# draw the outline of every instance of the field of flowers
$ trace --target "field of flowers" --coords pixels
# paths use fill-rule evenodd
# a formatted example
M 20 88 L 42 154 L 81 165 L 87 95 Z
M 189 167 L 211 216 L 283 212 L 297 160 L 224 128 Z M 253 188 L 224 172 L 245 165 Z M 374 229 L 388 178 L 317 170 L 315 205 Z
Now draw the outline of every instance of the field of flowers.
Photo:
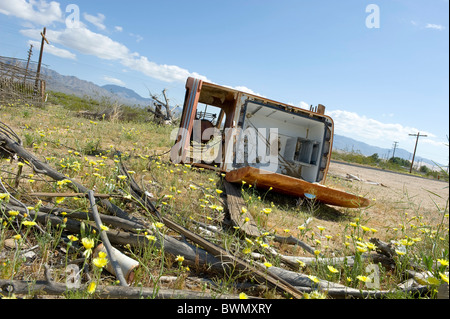
M 73 195 L 72 180 L 99 194 L 109 195 L 109 201 L 130 215 L 149 223 L 149 229 L 138 229 L 134 232 L 147 238 L 147 244 L 139 246 L 115 246 L 126 255 L 139 262 L 131 287 L 151 287 L 154 291 L 165 288 L 203 292 L 209 296 L 230 295 L 241 297 L 288 298 L 285 294 L 263 284 L 258 284 L 239 272 L 214 272 L 193 262 L 181 254 L 172 255 L 156 244 L 159 234 L 183 240 L 146 210 L 131 196 L 127 176 L 118 168 L 121 162 L 126 163 L 127 172 L 152 198 L 153 204 L 162 215 L 248 262 L 261 265 L 265 271 L 302 277 L 290 281 L 307 298 L 388 298 L 393 299 L 436 298 L 439 290 L 446 285 L 448 290 L 449 228 L 448 199 L 438 194 L 429 194 L 437 200 L 433 208 L 423 207 L 412 198 L 376 199 L 356 184 L 328 177 L 327 185 L 373 199 L 370 207 L 356 209 L 346 209 L 321 205 L 313 201 L 281 196 L 270 191 L 260 191 L 253 185 L 239 184 L 246 205 L 241 213 L 250 213 L 262 236 L 255 238 L 246 237 L 236 225 L 227 223 L 227 204 L 223 174 L 197 167 L 170 163 L 168 152 L 171 146 L 170 134 L 175 126 L 161 126 L 139 119 L 127 122 L 113 121 L 95 121 L 77 116 L 68 106 L 49 104 L 42 108 L 35 108 L 17 103 L 0 106 L 0 121 L 10 127 L 22 141 L 25 149 L 68 178 L 57 181 L 33 169 L 29 162 L 3 154 L 0 164 L 1 185 L 0 194 L 0 280 L 18 280 L 32 282 L 46 278 L 45 272 L 50 266 L 54 283 L 67 283 L 67 266 L 77 264 L 84 289 L 73 291 L 69 289 L 62 295 L 66 298 L 100 298 L 98 286 L 119 286 L 116 278 L 104 269 L 109 260 L 103 253 L 95 255 L 94 250 L 101 241 L 98 231 L 91 227 L 92 220 L 83 221 L 78 234 L 67 230 L 71 212 L 85 212 L 91 210 L 87 197 Z M 40 222 L 30 214 L 7 208 L 14 198 L 26 206 L 28 211 L 39 211 L 44 207 L 52 207 L 63 222 L 57 226 Z M 13 294 L 3 290 L 0 297 L 31 298 L 39 293 Z M 389 211 L 390 221 L 374 219 L 374 211 Z M 278 237 L 295 239 L 291 242 L 274 240 Z M 293 244 L 296 240 L 312 248 L 306 251 L 303 245 Z M 35 193 L 52 193 L 56 196 L 36 196 Z M 104 230 L 112 230 L 114 226 L 106 225 Z

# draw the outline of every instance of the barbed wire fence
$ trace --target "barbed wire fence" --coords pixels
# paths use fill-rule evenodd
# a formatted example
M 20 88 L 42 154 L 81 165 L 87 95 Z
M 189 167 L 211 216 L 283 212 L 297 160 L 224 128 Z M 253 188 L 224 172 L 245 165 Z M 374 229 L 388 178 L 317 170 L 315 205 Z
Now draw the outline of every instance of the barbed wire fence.
M 39 107 L 43 106 L 46 99 L 46 81 L 42 75 L 38 76 L 36 69 L 33 65 L 26 67 L 24 61 L 20 59 L 0 56 L 0 104 L 5 105 L 13 105 L 18 102 Z

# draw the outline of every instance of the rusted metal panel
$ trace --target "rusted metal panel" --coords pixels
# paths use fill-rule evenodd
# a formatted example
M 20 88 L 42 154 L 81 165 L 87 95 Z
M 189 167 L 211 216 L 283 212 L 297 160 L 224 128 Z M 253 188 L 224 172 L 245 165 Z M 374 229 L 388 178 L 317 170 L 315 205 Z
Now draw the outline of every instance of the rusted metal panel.
M 244 168 L 228 172 L 225 177 L 228 182 L 235 183 L 240 183 L 244 181 L 257 187 L 263 189 L 269 189 L 272 187 L 273 191 L 297 197 L 305 197 L 305 194 L 313 195 L 317 201 L 327 204 L 343 207 L 354 208 L 366 207 L 370 204 L 370 200 L 362 197 L 314 183 L 310 183 L 300 179 L 284 175 L 269 172 L 251 167 Z
M 178 136 L 171 152 L 171 160 L 188 163 L 222 171 L 227 173 L 227 178 L 240 182 L 243 172 L 250 173 L 247 178 L 253 178 L 252 184 L 258 179 L 258 185 L 272 187 L 277 191 L 296 196 L 303 196 L 304 192 L 315 191 L 319 200 L 347 207 L 368 205 L 366 200 L 356 199 L 348 194 L 332 190 L 319 185 L 324 184 L 330 163 L 334 131 L 334 123 L 331 117 L 325 115 L 325 106 L 320 104 L 307 110 L 230 88 L 192 78 L 188 78 L 186 85 L 186 96 Z M 207 112 L 208 106 L 218 113 L 211 117 L 202 118 Z M 267 171 L 272 174 L 254 175 L 260 168 L 262 172 Z M 205 104 L 204 108 L 200 108 L 199 104 Z M 197 113 L 197 108 L 205 111 Z M 349 202 L 355 200 L 355 205 Z M 292 191 L 294 185 L 297 189 Z
M 185 99 L 184 103 L 183 110 L 180 122 L 180 126 L 176 142 L 181 144 L 181 148 L 176 150 L 178 153 L 177 155 L 181 157 L 181 162 L 184 162 L 186 159 L 186 153 L 189 149 L 189 144 L 191 133 L 193 129 L 193 123 L 196 112 L 202 84 L 201 80 L 196 79 L 189 77 L 186 83 L 186 90 Z M 172 157 L 176 157 L 173 154 Z

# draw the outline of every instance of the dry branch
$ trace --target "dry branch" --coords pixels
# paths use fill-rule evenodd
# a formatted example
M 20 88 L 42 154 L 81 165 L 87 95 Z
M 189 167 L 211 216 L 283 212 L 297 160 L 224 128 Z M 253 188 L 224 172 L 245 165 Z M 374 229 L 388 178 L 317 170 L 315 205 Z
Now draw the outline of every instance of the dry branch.
M 253 237 L 257 237 L 262 236 L 256 224 L 253 219 L 252 215 L 247 211 L 242 208 L 246 208 L 246 204 L 242 198 L 240 188 L 233 184 L 226 181 L 224 181 L 224 184 L 227 197 L 227 205 L 230 217 L 234 224 L 247 235 Z
M 186 290 L 169 289 L 152 287 L 131 287 L 109 286 L 97 286 L 94 296 L 101 298 L 122 298 L 135 299 L 142 298 L 165 299 L 239 299 L 239 296 L 235 295 L 213 294 L 205 292 L 201 292 Z M 86 293 L 87 289 L 87 285 L 82 285 L 77 289 L 68 289 L 66 284 L 51 282 L 47 280 L 29 281 L 0 279 L 0 292 L 4 295 L 12 294 L 21 295 L 38 295 L 44 293 L 48 295 L 63 295 L 70 292 L 73 293 L 82 292 Z
M 315 249 L 304 242 L 292 236 L 293 235 L 286 237 L 275 234 L 274 237 L 274 241 L 285 244 L 288 244 L 297 245 L 302 248 L 306 251 L 314 255 L 314 253 Z
M 187 261 L 189 261 L 194 265 L 201 266 L 205 266 L 215 271 L 223 272 L 224 270 L 221 260 L 215 258 L 203 250 L 199 248 L 166 235 L 155 236 L 156 238 L 155 242 L 149 240 L 146 236 L 115 230 L 108 230 L 106 233 L 111 243 L 117 245 L 129 245 L 132 247 L 137 248 L 150 245 L 154 245 L 157 247 L 174 256 L 179 255 L 183 255 Z M 53 226 L 61 225 L 64 224 L 63 219 L 64 218 L 43 212 L 36 212 L 32 210 L 29 212 L 30 216 L 38 222 L 45 225 L 49 223 Z M 70 232 L 75 233 L 79 233 L 81 228 L 81 222 L 68 218 L 65 224 L 65 229 Z M 26 210 L 22 207 L 14 206 L 7 206 L 8 208 L 17 210 L 23 213 Z M 91 225 L 98 231 L 95 225 Z
M 238 270 L 251 275 L 259 282 L 264 283 L 281 291 L 289 294 L 296 298 L 301 298 L 302 296 L 297 289 L 279 277 L 271 275 L 265 271 L 264 267 L 256 267 L 239 258 L 232 255 L 223 248 L 216 245 L 165 217 L 161 216 L 158 211 L 151 202 L 142 197 L 144 193 L 137 185 L 134 181 L 132 177 L 128 175 L 128 179 L 130 183 L 131 188 L 136 195 L 143 200 L 145 200 L 144 204 L 156 214 L 161 217 L 162 222 L 169 228 L 187 238 L 204 249 L 218 259 L 232 265 Z M 121 162 L 121 169 L 124 173 L 128 171 Z
M 317 290 L 322 291 L 333 297 L 338 297 L 342 298 L 346 297 L 363 298 L 382 298 L 391 293 L 395 293 L 399 289 L 385 290 L 363 290 L 347 287 L 343 285 L 320 279 L 318 283 L 316 283 L 309 277 L 303 274 L 286 270 L 278 267 L 273 266 L 268 269 L 268 271 L 276 275 L 290 283 L 302 292 L 309 292 L 313 290 Z M 415 287 L 405 287 L 402 291 L 411 293 L 424 294 L 429 292 L 429 287 L 427 286 L 420 285 Z
M 94 197 L 94 191 L 88 191 L 88 196 L 96 225 L 100 232 L 100 236 L 103 243 L 107 251 L 108 256 L 114 268 L 116 275 L 120 282 L 121 286 L 128 286 L 128 285 L 124 276 L 121 268 L 117 260 L 117 256 L 115 256 L 115 253 L 112 247 L 106 232 L 101 227 L 103 224 L 100 217 L 99 213 L 98 213 Z
M 87 194 L 89 189 L 59 172 L 37 158 L 26 150 L 20 145 L 15 141 L 3 134 L 0 134 L 0 151 L 3 150 L 10 153 L 15 154 L 30 164 L 35 172 L 39 174 L 43 174 L 48 176 L 57 181 L 68 180 L 72 181 L 68 185 L 75 189 L 75 191 Z M 106 199 L 101 199 L 100 202 L 105 209 L 112 214 L 126 219 L 130 218 L 127 213 L 126 213 L 118 207 L 114 205 Z

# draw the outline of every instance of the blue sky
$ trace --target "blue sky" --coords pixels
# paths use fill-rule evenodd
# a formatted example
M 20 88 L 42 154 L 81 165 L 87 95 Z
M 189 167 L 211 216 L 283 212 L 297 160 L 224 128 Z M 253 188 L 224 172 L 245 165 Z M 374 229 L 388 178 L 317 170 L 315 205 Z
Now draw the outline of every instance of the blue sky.
M 189 76 L 195 76 L 212 82 L 245 90 L 300 107 L 323 104 L 335 123 L 335 133 L 389 149 L 396 140 L 398 147 L 414 152 L 415 138 L 408 135 L 418 133 L 429 135 L 420 139 L 416 155 L 447 165 L 449 156 L 448 140 L 449 128 L 449 0 L 325 0 L 309 1 L 305 0 L 177 1 L 102 1 L 0 0 L 0 55 L 26 59 L 30 43 L 35 45 L 33 59 L 37 61 L 42 27 L 46 27 L 50 45 L 46 45 L 43 62 L 61 74 L 74 76 L 102 85 L 111 83 L 126 86 L 147 98 L 148 92 L 159 93 L 166 88 L 172 102 L 178 104 L 183 103 L 185 79 Z

